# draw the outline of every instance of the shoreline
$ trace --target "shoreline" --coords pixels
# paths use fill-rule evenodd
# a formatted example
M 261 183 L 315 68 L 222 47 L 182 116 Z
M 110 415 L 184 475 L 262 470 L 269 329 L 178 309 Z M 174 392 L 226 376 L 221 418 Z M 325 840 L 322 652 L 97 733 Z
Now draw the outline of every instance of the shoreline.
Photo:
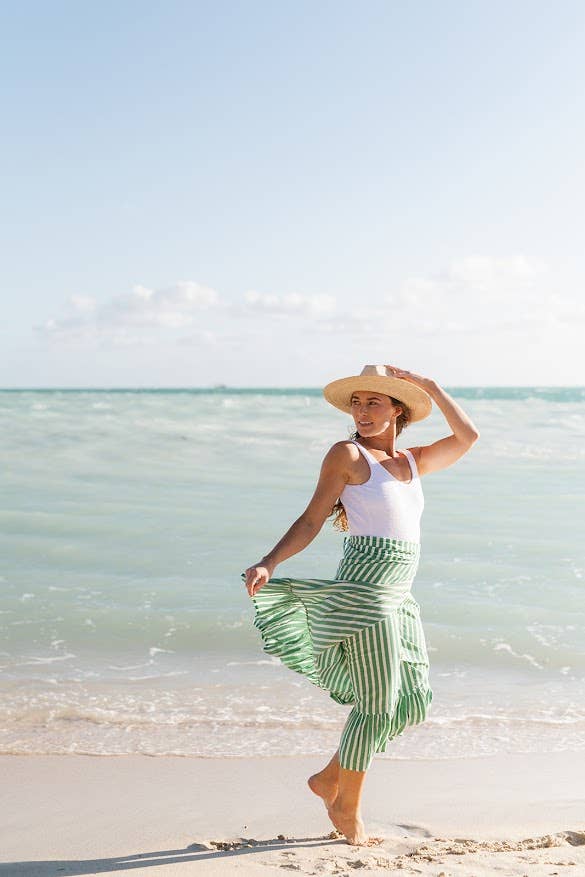
M 322 757 L 297 756 L 206 758 L 189 756 L 111 755 L 1 755 L 3 780 L 0 799 L 5 816 L 0 833 L 0 874 L 46 877 L 53 875 L 104 873 L 130 869 L 137 875 L 190 874 L 196 861 L 198 874 L 283 874 L 283 869 L 305 874 L 352 873 L 354 868 L 378 874 L 396 868 L 406 873 L 451 877 L 491 874 L 505 867 L 505 874 L 539 876 L 553 873 L 585 874 L 585 752 L 558 752 L 546 754 L 515 754 L 446 759 L 375 759 L 365 781 L 362 810 L 367 832 L 385 837 L 380 847 L 353 847 L 335 836 L 323 804 L 306 786 L 307 777 L 325 765 Z

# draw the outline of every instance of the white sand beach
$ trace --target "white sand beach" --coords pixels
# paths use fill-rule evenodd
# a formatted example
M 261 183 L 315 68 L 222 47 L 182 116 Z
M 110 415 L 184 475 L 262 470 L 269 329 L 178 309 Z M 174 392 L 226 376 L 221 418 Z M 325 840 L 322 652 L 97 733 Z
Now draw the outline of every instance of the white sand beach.
M 128 870 L 137 875 L 281 875 L 288 872 L 317 875 L 379 874 L 398 869 L 401 873 L 453 877 L 495 875 L 585 875 L 585 753 L 560 752 L 546 755 L 503 755 L 473 759 L 415 760 L 376 759 L 366 779 L 362 809 L 367 831 L 385 838 L 377 847 L 353 847 L 334 834 L 323 803 L 305 786 L 307 777 L 323 766 L 323 758 L 295 757 L 210 759 L 166 756 L 2 756 L 0 875 L 26 875 L 111 874 Z

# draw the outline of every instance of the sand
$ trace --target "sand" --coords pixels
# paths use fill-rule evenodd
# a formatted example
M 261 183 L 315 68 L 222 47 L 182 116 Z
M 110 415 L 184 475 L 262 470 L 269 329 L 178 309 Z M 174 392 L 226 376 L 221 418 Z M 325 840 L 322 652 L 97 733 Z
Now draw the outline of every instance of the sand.
M 567 875 L 585 877 L 585 753 L 560 752 L 543 755 L 504 755 L 474 759 L 418 760 L 376 759 L 366 779 L 362 808 L 367 831 L 385 838 L 379 847 L 354 847 L 335 835 L 323 804 L 306 786 L 306 778 L 324 766 L 325 759 L 300 757 L 210 759 L 163 756 L 0 756 L 1 784 L 0 875 L 36 875 L 103 874 L 130 871 L 135 875 L 283 875 L 287 873 L 322 875 L 386 874 L 390 871 L 439 877 L 483 877 L 489 875 Z

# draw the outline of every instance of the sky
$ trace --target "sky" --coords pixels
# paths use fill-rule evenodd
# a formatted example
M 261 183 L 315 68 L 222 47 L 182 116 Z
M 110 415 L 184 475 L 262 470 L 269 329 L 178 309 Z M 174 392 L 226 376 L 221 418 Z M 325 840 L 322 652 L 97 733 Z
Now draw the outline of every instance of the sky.
M 436 0 L 400 2 L 372 0 L 260 0 L 47 2 L 0 0 L 0 141 L 2 178 L 0 201 L 1 387 L 89 387 L 322 386 L 330 380 L 359 373 L 365 364 L 391 364 L 449 386 L 585 385 L 585 267 L 585 5 L 579 0 Z

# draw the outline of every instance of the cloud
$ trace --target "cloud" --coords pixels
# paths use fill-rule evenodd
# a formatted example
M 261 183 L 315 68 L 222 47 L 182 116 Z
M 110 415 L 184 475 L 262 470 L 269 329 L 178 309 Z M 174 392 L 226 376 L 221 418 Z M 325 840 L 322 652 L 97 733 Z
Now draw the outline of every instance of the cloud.
M 394 289 L 378 300 L 365 297 L 358 307 L 338 311 L 329 315 L 322 314 L 307 325 L 306 331 L 311 334 L 338 334 L 360 339 L 379 340 L 399 332 L 414 337 L 453 336 L 457 335 L 514 331 L 529 332 L 535 329 L 560 328 L 585 323 L 585 304 L 580 296 L 555 291 L 555 279 L 544 262 L 519 255 L 508 258 L 495 258 L 473 255 L 452 262 L 439 272 L 408 277 Z
M 327 295 L 306 296 L 296 293 L 281 295 L 261 293 L 253 290 L 244 293 L 244 302 L 239 313 L 248 314 L 262 314 L 278 316 L 297 316 L 316 317 L 332 313 L 336 308 L 337 301 L 333 296 Z
M 217 333 L 209 330 L 201 330 L 186 336 L 183 336 L 177 339 L 177 344 L 183 346 L 191 346 L 195 347 L 204 346 L 213 346 L 217 344 L 219 340 Z
M 171 286 L 156 291 L 141 285 L 134 286 L 130 293 L 120 294 L 103 303 L 99 303 L 92 297 L 80 295 L 71 295 L 67 303 L 70 314 L 58 319 L 50 319 L 34 327 L 38 334 L 49 340 L 61 342 L 111 344 L 118 346 L 148 343 L 148 331 L 181 329 L 193 325 L 200 313 L 226 307 L 214 289 L 189 281 L 181 281 Z
M 133 286 L 131 293 L 118 295 L 100 305 L 90 296 L 71 295 L 67 304 L 73 315 L 58 320 L 52 319 L 43 324 L 51 330 L 70 328 L 94 323 L 103 327 L 112 326 L 169 327 L 178 328 L 192 323 L 195 316 L 202 310 L 223 309 L 237 315 L 295 315 L 312 317 L 332 313 L 336 307 L 336 298 L 328 295 L 305 296 L 297 293 L 281 295 L 249 291 L 244 294 L 242 301 L 234 304 L 223 302 L 214 289 L 189 281 L 183 281 L 165 289 L 155 290 L 139 285 Z
M 478 255 L 472 255 L 452 262 L 440 271 L 426 275 L 416 275 L 408 277 L 394 290 L 385 296 L 385 303 L 400 317 L 419 316 L 422 311 L 435 317 L 443 315 L 456 326 L 463 322 L 459 315 L 474 313 L 478 305 L 494 306 L 497 302 L 511 306 L 520 301 L 530 301 L 534 295 L 537 284 L 546 271 L 546 265 L 538 260 L 530 260 L 521 255 L 505 259 L 492 258 Z
M 155 291 L 139 285 L 134 286 L 131 293 L 118 295 L 101 307 L 97 313 L 97 323 L 103 326 L 127 326 L 147 328 L 181 328 L 192 324 L 196 313 L 221 305 L 216 290 L 192 282 L 184 281 L 167 288 Z
M 75 295 L 71 295 L 69 301 L 72 308 L 77 311 L 83 313 L 91 313 L 95 311 L 97 303 L 95 299 L 89 296 Z
M 276 294 L 249 290 L 234 302 L 227 302 L 212 288 L 189 280 L 155 290 L 136 284 L 129 293 L 117 295 L 101 303 L 89 296 L 75 294 L 67 300 L 68 313 L 35 327 L 40 337 L 56 343 L 127 347 L 169 341 L 183 347 L 214 346 L 221 342 L 247 346 L 255 335 L 261 345 L 271 336 L 289 342 L 307 336 L 332 336 L 359 343 L 382 341 L 399 333 L 405 338 L 431 340 L 436 337 L 478 336 L 519 332 L 526 334 L 585 325 L 585 305 L 581 297 L 554 290 L 555 280 L 543 262 L 520 255 L 504 258 L 471 255 L 451 262 L 438 272 L 411 276 L 381 297 L 355 295 L 344 308 L 332 295 Z M 280 338 L 284 329 L 287 339 Z
M 575 291 L 557 291 L 557 277 L 542 260 L 517 256 L 512 258 L 487 260 L 479 257 L 471 257 L 451 265 L 449 278 L 455 289 L 469 324 L 478 329 L 521 329 L 562 327 L 585 321 L 585 307 L 582 296 Z
M 446 269 L 435 276 L 437 280 L 453 287 L 471 287 L 478 291 L 489 294 L 500 292 L 511 282 L 517 287 L 531 287 L 538 278 L 546 269 L 545 263 L 539 260 L 528 258 L 522 255 L 518 255 L 508 258 L 493 258 L 477 255 L 472 255 L 462 259 L 452 261 Z
M 221 338 L 242 334 L 239 319 L 253 317 L 256 324 L 281 318 L 299 318 L 303 326 L 308 321 L 335 313 L 336 301 L 333 296 L 291 294 L 279 295 L 249 291 L 238 301 L 231 303 L 224 301 L 214 289 L 191 281 L 181 281 L 169 287 L 155 290 L 139 285 L 134 286 L 130 293 L 120 294 L 102 303 L 89 296 L 71 295 L 65 305 L 69 312 L 60 318 L 52 318 L 33 328 L 46 340 L 67 344 L 127 345 L 154 343 L 168 332 L 189 329 L 193 331 L 176 339 L 176 343 L 184 347 L 215 344 Z

